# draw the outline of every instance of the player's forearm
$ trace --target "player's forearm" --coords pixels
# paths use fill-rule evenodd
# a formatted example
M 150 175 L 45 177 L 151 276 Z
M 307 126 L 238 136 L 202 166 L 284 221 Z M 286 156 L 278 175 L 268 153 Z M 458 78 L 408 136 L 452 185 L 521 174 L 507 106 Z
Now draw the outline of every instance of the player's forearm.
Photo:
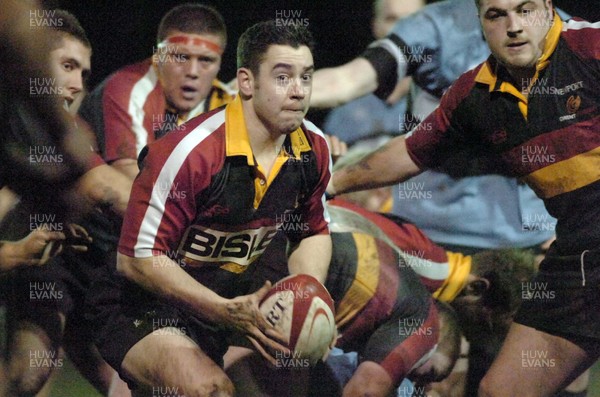
M 326 279 L 329 266 L 331 260 L 332 246 L 330 235 L 316 235 L 304 239 L 296 246 L 292 247 L 288 262 L 288 266 L 290 274 L 308 274 L 316 278 L 324 284 Z
M 355 164 L 348 165 L 333 173 L 327 191 L 331 194 L 340 194 L 354 191 L 372 189 L 390 185 L 403 181 L 421 172 L 419 168 L 412 160 L 408 154 L 404 137 L 397 137 L 390 141 L 385 145 L 365 157 Z
M 102 207 L 108 207 L 116 213 L 123 216 L 127 207 L 131 191 L 132 181 L 126 176 L 107 165 L 100 165 L 87 172 L 81 179 L 79 183 L 80 190 L 94 205 L 98 205 Z
M 118 253 L 117 262 L 117 270 L 127 278 L 153 293 L 170 301 L 173 305 L 187 309 L 201 318 L 218 324 L 226 314 L 225 304 L 226 300 L 195 280 L 174 261 L 163 255 L 146 258 L 132 258 Z
M 7 271 L 12 269 L 16 267 L 23 262 L 24 257 L 25 258 L 22 246 L 17 242 L 4 241 L 0 241 L 0 271 Z
M 0 191 L 0 220 L 2 220 L 7 213 L 17 204 L 19 200 L 18 196 L 7 187 L 5 185 Z
M 128 177 L 132 182 L 140 172 L 137 162 L 137 160 L 133 159 L 120 159 L 111 163 L 111 167 L 112 167 L 117 171 L 123 174 Z
M 377 76 L 375 70 L 369 62 L 363 58 L 357 58 L 352 61 L 344 65 L 338 67 L 321 69 L 315 72 L 313 79 L 313 89 L 311 97 L 311 107 L 327 108 L 338 106 L 367 94 L 371 93 L 377 89 Z

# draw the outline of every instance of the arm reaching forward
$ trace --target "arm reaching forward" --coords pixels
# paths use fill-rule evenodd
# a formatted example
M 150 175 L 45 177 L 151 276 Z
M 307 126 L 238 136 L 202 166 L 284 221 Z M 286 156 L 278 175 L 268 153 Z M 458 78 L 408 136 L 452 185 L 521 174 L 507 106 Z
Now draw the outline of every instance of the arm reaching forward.
M 313 89 L 311 99 L 311 107 L 324 108 L 335 107 L 367 94 L 374 92 L 378 88 L 377 74 L 371 63 L 364 58 L 359 57 L 341 66 L 331 68 L 327 68 L 316 71 L 313 78 Z
M 405 180 L 420 173 L 422 170 L 412 159 L 408 153 L 404 135 L 393 139 L 380 148 L 366 156 L 357 163 L 345 167 L 333 173 L 327 189 L 328 193 L 333 195 L 360 190 L 371 189 L 394 184 Z

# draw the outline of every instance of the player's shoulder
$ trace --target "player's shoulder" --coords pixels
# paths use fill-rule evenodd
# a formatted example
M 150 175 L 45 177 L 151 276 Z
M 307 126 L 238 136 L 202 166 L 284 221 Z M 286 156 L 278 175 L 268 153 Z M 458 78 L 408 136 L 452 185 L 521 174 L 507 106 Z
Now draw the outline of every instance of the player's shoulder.
M 445 93 L 442 99 L 442 104 L 446 106 L 450 105 L 451 109 L 459 105 L 458 104 L 470 96 L 473 90 L 476 86 L 477 82 L 481 80 L 479 77 L 482 70 L 490 60 L 484 62 L 465 72 L 457 78 Z
M 569 47 L 579 56 L 584 59 L 591 59 L 600 60 L 600 22 L 592 23 L 577 17 L 573 17 L 567 21 L 563 21 L 561 36 L 566 42 Z
M 318 151 L 327 150 L 328 154 L 328 146 L 326 138 L 324 132 L 312 122 L 304 118 L 301 127 L 305 135 L 311 144 L 313 150 Z
M 322 130 L 313 123 L 310 121 L 306 119 L 304 119 L 301 126 L 302 130 L 307 134 L 311 136 L 316 136 L 320 137 L 324 140 L 325 135 Z
M 195 130 L 205 130 L 213 132 L 217 130 L 220 126 L 224 128 L 226 117 L 226 106 L 221 106 L 221 107 L 202 113 L 183 124 L 177 129 L 181 129 L 184 133 L 189 133 Z
M 192 161 L 198 164 L 211 164 L 223 156 L 225 141 L 225 113 L 223 108 L 202 114 L 179 126 L 160 139 L 155 141 L 148 145 L 148 161 L 161 164 L 166 163 L 168 159 L 174 159 L 175 164 L 181 164 L 187 161 Z
M 147 59 L 137 63 L 128 65 L 121 68 L 110 75 L 106 80 L 106 89 L 113 90 L 130 90 L 141 81 L 148 80 L 150 84 L 155 85 L 157 80 L 156 74 L 153 69 L 151 61 Z
M 469 15 L 476 16 L 478 11 L 475 2 L 472 0 L 453 0 L 451 1 L 442 1 L 434 3 L 423 8 L 422 12 L 435 20 L 443 19 L 447 19 L 459 17 L 463 18 Z

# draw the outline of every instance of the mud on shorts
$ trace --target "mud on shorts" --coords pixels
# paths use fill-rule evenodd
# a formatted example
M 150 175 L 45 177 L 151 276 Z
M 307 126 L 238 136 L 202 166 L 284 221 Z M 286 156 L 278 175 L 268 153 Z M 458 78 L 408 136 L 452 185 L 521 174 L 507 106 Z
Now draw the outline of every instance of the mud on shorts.
M 115 273 L 99 280 L 93 284 L 86 301 L 86 318 L 94 326 L 93 335 L 95 344 L 104 360 L 119 373 L 122 379 L 126 381 L 132 390 L 136 387 L 136 383 L 121 372 L 121 365 L 128 351 L 138 342 L 151 333 L 161 334 L 172 333 L 164 328 L 176 328 L 180 332 L 193 340 L 214 362 L 223 367 L 223 357 L 229 345 L 228 340 L 229 333 L 196 318 L 188 313 L 160 300 L 140 287 L 128 281 Z
M 576 344 L 586 351 L 594 350 L 600 353 L 600 250 L 589 250 L 577 255 L 558 256 L 552 248 L 541 264 L 540 269 L 531 282 L 522 284 L 521 289 L 522 304 L 515 318 L 515 322 L 531 327 L 543 332 L 564 338 Z

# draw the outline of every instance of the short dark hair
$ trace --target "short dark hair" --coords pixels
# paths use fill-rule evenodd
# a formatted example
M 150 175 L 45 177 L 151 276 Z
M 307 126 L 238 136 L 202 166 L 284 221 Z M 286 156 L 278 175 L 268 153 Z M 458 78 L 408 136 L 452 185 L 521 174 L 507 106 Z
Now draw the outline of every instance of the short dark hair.
M 530 280 L 533 276 L 535 272 L 535 256 L 532 251 L 519 249 L 500 249 L 496 250 L 487 250 L 473 255 L 471 273 L 475 275 L 489 280 L 490 286 L 483 296 L 483 304 L 494 311 L 513 314 L 521 303 L 522 293 L 522 283 Z
M 256 75 L 258 72 L 260 64 L 270 45 L 288 45 L 294 48 L 298 48 L 301 46 L 307 46 L 312 52 L 314 47 L 314 42 L 312 34 L 304 25 L 298 24 L 290 24 L 286 26 L 278 24 L 272 20 L 257 23 L 246 30 L 241 36 L 238 42 L 237 53 L 237 68 L 246 68 Z
M 52 10 L 52 18 L 56 20 L 56 23 L 54 23 L 49 26 L 50 33 L 50 41 L 51 49 L 56 49 L 62 45 L 62 39 L 66 36 L 70 36 L 80 41 L 83 45 L 89 49 L 93 48 L 87 36 L 85 31 L 76 17 L 71 13 L 65 10 L 59 9 Z
M 164 15 L 158 27 L 157 42 L 159 43 L 166 39 L 170 31 L 177 30 L 185 33 L 206 34 L 213 34 L 221 37 L 225 46 L 227 39 L 226 25 L 223 18 L 217 10 L 209 6 L 201 4 L 186 3 L 173 8 Z
M 522 301 L 523 288 L 522 283 L 529 281 L 535 273 L 535 256 L 531 251 L 512 249 L 500 249 L 480 252 L 472 256 L 471 274 L 486 279 L 488 285 L 482 280 L 471 281 L 456 298 L 451 304 L 458 314 L 464 335 L 469 340 L 473 352 L 477 350 L 477 355 L 491 359 L 496 355 L 507 333 L 514 316 Z

